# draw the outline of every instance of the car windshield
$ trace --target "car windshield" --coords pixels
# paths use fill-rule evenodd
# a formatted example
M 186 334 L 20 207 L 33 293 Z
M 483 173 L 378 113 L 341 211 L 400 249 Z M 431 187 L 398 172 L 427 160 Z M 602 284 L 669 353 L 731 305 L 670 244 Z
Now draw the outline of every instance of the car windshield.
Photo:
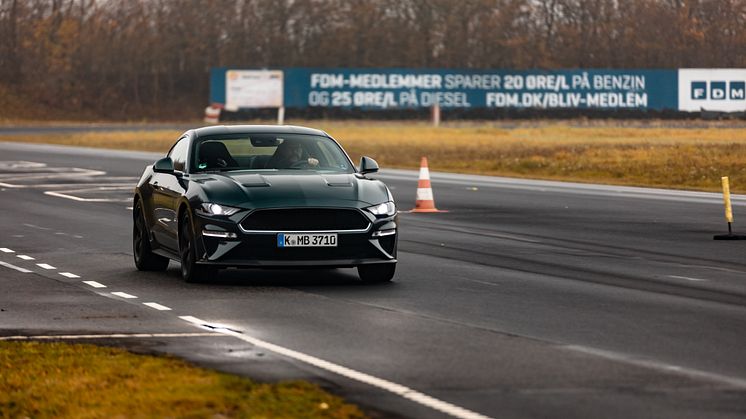
M 281 134 L 249 134 L 206 137 L 195 142 L 192 166 L 195 172 L 246 170 L 266 171 L 289 170 L 311 170 L 323 172 L 352 173 L 354 168 L 340 147 L 328 137 L 302 134 Z

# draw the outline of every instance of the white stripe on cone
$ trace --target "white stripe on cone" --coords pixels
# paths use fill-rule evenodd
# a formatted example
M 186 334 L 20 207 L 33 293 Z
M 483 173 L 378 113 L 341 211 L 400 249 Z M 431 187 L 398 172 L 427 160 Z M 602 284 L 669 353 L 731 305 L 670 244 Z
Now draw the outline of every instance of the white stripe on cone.
M 432 189 L 430 188 L 418 188 L 416 192 L 416 200 L 421 201 L 434 201 Z
M 422 180 L 430 180 L 429 171 L 428 167 L 421 167 L 420 170 L 419 175 L 419 179 Z
M 221 110 L 220 108 L 211 106 L 208 106 L 205 110 L 205 116 L 204 121 L 207 123 L 217 124 L 219 121 Z

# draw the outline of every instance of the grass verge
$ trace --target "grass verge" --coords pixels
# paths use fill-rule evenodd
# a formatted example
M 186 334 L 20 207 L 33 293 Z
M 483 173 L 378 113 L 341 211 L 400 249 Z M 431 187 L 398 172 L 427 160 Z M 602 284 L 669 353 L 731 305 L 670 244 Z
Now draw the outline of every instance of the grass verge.
M 31 417 L 38 418 L 164 417 L 205 418 L 239 417 L 244 418 L 359 418 L 364 417 L 359 409 L 325 392 L 315 385 L 304 382 L 290 382 L 274 384 L 261 384 L 239 377 L 198 368 L 178 359 L 134 354 L 120 349 L 82 344 L 25 342 L 0 342 L 0 417 L 11 418 Z
M 712 128 L 662 127 L 577 126 L 549 123 L 505 127 L 497 124 L 483 123 L 448 124 L 436 129 L 425 123 L 360 121 L 342 122 L 318 121 L 292 121 L 297 124 L 312 126 L 323 129 L 339 140 L 353 158 L 358 159 L 360 155 L 371 155 L 385 168 L 418 168 L 421 155 L 429 158 L 431 170 L 528 178 L 714 191 L 719 190 L 720 176 L 730 176 L 732 191 L 746 193 L 746 129 L 739 127 Z M 0 136 L 0 140 L 60 144 L 137 150 L 166 151 L 180 133 L 173 131 L 148 131 L 144 132 L 118 132 L 16 136 Z

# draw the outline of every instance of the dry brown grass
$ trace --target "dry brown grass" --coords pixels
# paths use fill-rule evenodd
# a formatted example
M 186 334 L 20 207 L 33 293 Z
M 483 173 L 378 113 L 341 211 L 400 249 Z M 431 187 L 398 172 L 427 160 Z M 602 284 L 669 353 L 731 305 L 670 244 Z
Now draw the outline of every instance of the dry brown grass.
M 367 122 L 293 121 L 298 124 L 312 126 L 323 129 L 339 140 L 354 159 L 364 154 L 374 157 L 382 167 L 417 168 L 421 156 L 428 156 L 432 170 L 518 177 L 718 191 L 721 176 L 729 176 L 734 192 L 746 192 L 746 129 L 737 127 L 690 128 L 597 126 L 578 127 L 560 123 L 545 123 L 506 128 L 496 124 L 460 123 L 434 128 L 425 123 L 403 122 Z M 166 151 L 180 133 L 174 131 L 147 131 L 23 136 L 0 136 L 0 140 L 50 143 L 137 150 Z
M 319 418 L 363 418 L 359 409 L 309 383 L 293 382 L 274 384 L 261 384 L 239 377 L 198 368 L 176 359 L 132 354 L 120 349 L 75 344 L 26 342 L 0 342 L 0 418 L 126 418 L 130 417 L 189 418 L 294 418 L 298 417 Z
M 329 128 L 329 132 L 339 138 L 351 155 L 369 154 L 376 157 L 382 166 L 412 168 L 418 166 L 421 155 L 427 156 L 433 170 L 520 177 L 690 189 L 718 190 L 721 176 L 730 176 L 734 190 L 746 192 L 746 129 L 625 128 L 607 127 L 580 128 L 563 125 L 507 129 L 497 127 L 467 128 L 434 128 L 423 126 L 416 129 L 400 127 L 392 139 L 392 128 L 346 126 Z

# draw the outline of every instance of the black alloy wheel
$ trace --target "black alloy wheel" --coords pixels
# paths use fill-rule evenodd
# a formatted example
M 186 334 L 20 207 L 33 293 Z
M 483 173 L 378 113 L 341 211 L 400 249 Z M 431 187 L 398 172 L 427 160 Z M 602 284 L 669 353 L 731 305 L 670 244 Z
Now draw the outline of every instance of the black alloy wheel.
M 141 203 L 138 201 L 133 210 L 134 214 L 133 231 L 133 251 L 135 264 L 138 270 L 145 271 L 163 271 L 168 267 L 169 259 L 153 253 L 148 235 L 147 227 L 145 221 Z
M 363 282 L 370 283 L 382 283 L 391 281 L 395 275 L 396 263 L 387 263 L 385 264 L 381 264 L 359 265 L 357 269 L 360 278 Z
M 196 263 L 197 257 L 196 258 L 195 240 L 191 225 L 191 220 L 187 211 L 182 216 L 179 225 L 179 253 L 181 260 L 181 273 L 184 280 L 189 283 L 198 283 L 209 279 L 217 274 L 217 269 L 207 266 L 201 265 Z

